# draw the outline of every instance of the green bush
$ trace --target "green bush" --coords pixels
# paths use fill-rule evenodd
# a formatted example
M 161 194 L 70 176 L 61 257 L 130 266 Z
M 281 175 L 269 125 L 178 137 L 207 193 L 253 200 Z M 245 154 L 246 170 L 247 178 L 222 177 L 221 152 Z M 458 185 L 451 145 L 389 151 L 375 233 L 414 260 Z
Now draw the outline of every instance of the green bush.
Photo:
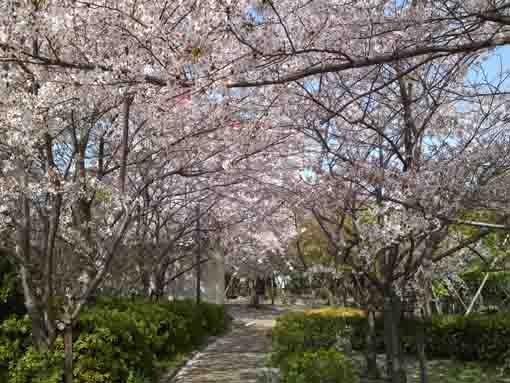
M 468 361 L 475 361 L 502 362 L 504 357 L 510 351 L 510 314 L 493 314 L 491 315 L 472 315 L 467 317 L 459 315 L 443 316 L 434 316 L 432 320 L 425 324 L 425 330 L 427 342 L 426 349 L 429 355 L 435 357 L 445 357 Z M 409 333 L 411 326 L 407 326 L 406 332 Z
M 157 348 L 153 349 L 151 347 L 154 343 L 153 332 L 157 331 L 145 322 L 141 322 L 132 312 L 98 308 L 86 311 L 80 320 L 81 333 L 75 338 L 73 345 L 74 357 L 74 370 L 77 375 L 77 382 L 84 383 L 90 381 L 93 375 L 96 382 L 101 377 L 112 376 L 112 381 L 125 382 L 132 371 L 137 371 L 143 375 L 153 379 L 157 376 L 156 366 Z M 152 319 L 148 315 L 147 320 Z
M 355 383 L 360 380 L 353 366 L 347 358 L 341 353 L 333 349 L 319 349 L 318 351 L 293 354 L 281 365 L 282 383 L 335 383 L 339 382 L 346 383 Z
M 401 321 L 400 331 L 404 350 L 411 353 L 416 352 L 416 336 L 419 326 L 425 326 L 426 351 L 429 357 L 436 358 L 450 358 L 465 361 L 482 361 L 502 363 L 506 356 L 510 355 L 510 314 L 499 313 L 488 315 L 471 315 L 466 317 L 461 315 L 433 316 L 429 321 L 423 322 L 408 319 Z M 273 332 L 274 347 L 272 358 L 276 364 L 288 355 L 296 352 L 313 351 L 334 346 L 338 335 L 346 334 L 346 329 L 351 329 L 351 342 L 354 349 L 364 349 L 367 326 L 366 318 L 363 312 L 343 309 L 331 309 L 298 313 L 292 313 L 281 316 Z M 376 321 L 376 334 L 378 352 L 384 351 L 383 336 L 384 326 L 383 319 L 379 317 Z
M 30 339 L 31 323 L 27 316 L 21 317 L 14 315 L 12 315 L 0 323 L 0 382 L 4 382 L 7 381 L 8 372 L 12 364 L 20 360 L 30 343 Z
M 201 343 L 206 334 L 217 335 L 226 329 L 226 315 L 223 306 L 214 305 L 204 302 L 197 306 L 197 304 L 192 300 L 182 300 L 167 303 L 169 310 L 186 319 L 186 324 L 189 330 L 190 339 L 187 341 L 194 345 Z
M 191 301 L 156 303 L 150 303 L 140 300 L 129 300 L 114 298 L 99 298 L 94 306 L 85 309 L 74 329 L 73 358 L 74 378 L 77 383 L 141 383 L 157 381 L 159 371 L 158 362 L 172 359 L 192 349 L 204 341 L 207 336 L 220 334 L 226 327 L 224 307 L 205 303 L 198 305 Z M 61 337 L 57 338 L 54 351 L 45 353 L 37 353 L 31 345 L 29 318 L 13 317 L 0 323 L 0 381 L 11 383 L 59 383 L 62 375 L 63 357 L 63 342 Z M 8 366 L 8 374 L 4 367 L 3 371 L 1 365 Z
M 21 290 L 19 285 L 14 266 L 8 261 L 6 257 L 0 254 L 0 322 L 13 314 L 23 315 L 26 311 L 24 305 L 23 296 L 20 291 Z
M 353 346 L 357 348 L 362 347 L 362 341 L 365 331 L 366 321 L 364 316 L 361 311 L 356 311 L 341 309 L 328 310 L 292 313 L 286 314 L 278 318 L 275 328 L 273 330 L 273 351 L 272 358 L 273 362 L 277 364 L 291 354 L 300 353 L 307 351 L 315 351 L 320 349 L 333 347 L 337 341 L 337 336 L 343 336 L 347 332 L 351 333 Z
M 31 346 L 13 363 L 11 363 L 8 375 L 8 383 L 61 383 L 63 374 L 62 365 L 64 361 L 64 348 L 62 338 L 58 338 L 55 344 L 55 349 L 51 352 L 38 352 Z
M 357 382 L 358 378 L 352 366 L 342 353 L 334 349 L 339 337 L 351 336 L 353 338 L 361 338 L 360 334 L 364 332 L 365 324 L 365 317 L 363 311 L 348 309 L 328 309 L 324 310 L 312 310 L 308 312 L 292 313 L 286 314 L 278 318 L 273 333 L 273 350 L 270 360 L 271 364 L 281 369 L 283 383 L 334 382 Z

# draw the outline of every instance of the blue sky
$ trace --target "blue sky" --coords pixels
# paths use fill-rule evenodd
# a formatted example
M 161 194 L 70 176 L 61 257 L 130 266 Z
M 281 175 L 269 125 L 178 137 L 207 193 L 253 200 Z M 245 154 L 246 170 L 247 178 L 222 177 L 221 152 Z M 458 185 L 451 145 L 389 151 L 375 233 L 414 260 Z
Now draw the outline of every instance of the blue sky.
M 488 79 L 492 81 L 497 80 L 498 76 L 502 73 L 510 73 L 510 46 L 504 46 L 502 47 L 498 47 L 485 62 L 482 63 L 482 68 L 486 75 L 488 75 Z M 478 82 L 483 80 L 483 75 L 477 71 L 473 68 L 469 74 L 467 80 L 469 82 Z M 507 79 L 504 84 L 506 86 L 510 85 Z

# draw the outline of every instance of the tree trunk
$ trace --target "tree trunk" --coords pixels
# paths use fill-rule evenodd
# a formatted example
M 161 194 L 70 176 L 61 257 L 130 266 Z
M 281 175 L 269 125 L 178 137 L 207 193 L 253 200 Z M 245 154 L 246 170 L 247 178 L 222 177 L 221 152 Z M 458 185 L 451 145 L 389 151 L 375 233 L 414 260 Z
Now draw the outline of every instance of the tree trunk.
M 153 295 L 155 296 L 156 300 L 158 300 L 162 299 L 165 293 L 166 281 L 166 271 L 168 268 L 168 266 L 164 266 L 161 270 L 158 271 L 155 277 L 154 282 L 154 288 Z
M 258 307 L 260 303 L 259 300 L 259 296 L 256 291 L 255 288 L 252 288 L 250 292 L 251 297 L 250 302 L 251 300 L 250 304 L 255 307 Z
M 201 301 L 201 256 L 202 250 L 201 235 L 200 231 L 201 229 L 200 222 L 201 218 L 200 207 L 200 203 L 198 203 L 196 209 L 197 220 L 196 225 L 196 239 L 197 243 L 196 254 L 196 280 L 195 278 L 196 284 L 196 302 L 198 305 Z
M 417 329 L 417 350 L 419 362 L 420 372 L 420 383 L 428 383 L 427 361 L 425 349 L 425 326 L 424 319 L 429 317 L 423 309 L 422 311 L 421 320 L 420 324 Z
M 432 309 L 431 309 L 433 297 L 432 296 L 431 286 L 425 286 L 424 293 L 425 293 L 424 302 L 424 314 L 427 318 L 431 316 L 432 314 Z
M 401 303 L 399 297 L 392 293 L 391 302 L 392 318 L 391 325 L 392 329 L 391 334 L 392 349 L 393 355 L 393 360 L 392 383 L 406 383 L 406 377 L 402 355 L 401 348 L 400 334 L 399 332 L 401 313 Z
M 126 183 L 127 165 L 127 161 L 129 152 L 128 148 L 129 140 L 129 126 L 130 110 L 132 99 L 130 95 L 127 95 L 124 101 L 123 106 L 123 122 L 122 141 L 121 164 L 119 178 L 119 187 L 122 193 L 126 192 Z
M 376 379 L 380 377 L 380 376 L 377 366 L 377 357 L 376 342 L 375 319 L 375 312 L 369 309 L 367 315 L 368 323 L 368 327 L 366 337 L 366 342 L 367 346 L 366 353 L 366 360 L 367 364 L 366 375 L 368 378 L 372 378 Z
M 41 311 L 37 310 L 30 309 L 28 310 L 32 325 L 32 341 L 35 347 L 39 351 L 44 351 L 51 350 L 53 344 L 54 338 L 50 335 L 54 332 L 48 329 L 49 325 L 45 320 L 44 315 Z
M 348 306 L 348 292 L 345 280 L 343 280 L 342 283 L 342 294 L 343 306 L 346 307 Z
M 270 280 L 271 286 L 271 305 L 274 305 L 275 303 L 276 289 L 276 285 L 275 280 L 273 275 Z
M 55 337 L 55 329 L 52 317 L 42 308 L 38 301 L 38 297 L 35 295 L 33 286 L 29 276 L 29 272 L 25 265 L 20 265 L 19 272 L 24 294 L 25 306 L 30 317 L 32 325 L 32 341 L 36 349 L 40 351 L 44 351 L 52 348 Z
M 386 352 L 386 372 L 392 383 L 406 383 L 406 377 L 402 362 L 399 332 L 400 312 L 400 302 L 398 297 L 392 293 L 385 298 L 385 303 L 384 312 L 385 310 L 384 321 L 385 344 Z
M 250 297 L 251 295 L 250 303 L 252 306 L 257 307 L 260 305 L 259 296 L 257 292 L 256 286 L 256 282 L 254 280 L 251 284 L 250 289 Z
M 149 274 L 144 268 L 143 266 L 142 269 L 141 274 L 142 272 L 141 278 L 143 290 L 143 293 L 144 297 L 149 298 L 151 293 L 150 275 Z
M 228 294 L 230 289 L 232 288 L 236 274 L 234 271 L 231 276 L 228 282 L 224 292 L 225 298 L 226 299 L 228 299 Z
M 65 356 L 64 365 L 64 383 L 73 383 L 73 360 L 72 339 L 73 335 L 72 334 L 72 323 L 66 323 L 64 330 L 64 358 Z
M 393 319 L 392 317 L 391 302 L 391 298 L 386 297 L 384 301 L 384 339 L 386 358 L 386 374 L 388 378 L 392 377 L 393 365 L 392 337 L 392 328 L 391 323 Z
M 258 307 L 259 307 L 260 303 L 260 297 L 258 293 L 257 295 L 256 291 L 253 296 L 253 306 Z

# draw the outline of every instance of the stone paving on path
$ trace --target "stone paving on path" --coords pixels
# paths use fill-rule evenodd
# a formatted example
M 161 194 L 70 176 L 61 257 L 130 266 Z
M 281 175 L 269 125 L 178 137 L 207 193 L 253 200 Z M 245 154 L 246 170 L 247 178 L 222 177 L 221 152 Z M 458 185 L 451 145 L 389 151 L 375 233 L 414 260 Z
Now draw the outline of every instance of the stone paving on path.
M 276 317 L 281 314 L 283 310 L 265 306 L 256 310 L 243 305 L 227 305 L 229 314 L 234 318 L 232 330 L 209 345 L 203 350 L 194 355 L 177 374 L 174 378 L 163 383 L 214 383 L 218 382 L 227 383 L 256 383 L 257 372 L 265 366 L 266 358 L 271 349 L 271 343 L 270 330 L 274 325 Z

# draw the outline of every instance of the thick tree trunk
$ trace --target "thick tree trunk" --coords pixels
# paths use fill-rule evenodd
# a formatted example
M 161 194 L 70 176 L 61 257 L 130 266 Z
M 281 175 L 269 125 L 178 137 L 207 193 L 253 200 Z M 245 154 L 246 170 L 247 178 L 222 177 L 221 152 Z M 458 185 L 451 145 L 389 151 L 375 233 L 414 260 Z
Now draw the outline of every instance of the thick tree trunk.
M 33 344 L 38 351 L 45 351 L 50 350 L 53 346 L 54 338 L 52 329 L 49 328 L 51 325 L 45 320 L 44 315 L 41 311 L 37 310 L 30 309 L 28 310 L 32 325 L 32 340 Z
M 158 300 L 162 299 L 165 291 L 165 277 L 164 273 L 158 273 L 158 274 L 155 279 L 155 284 L 153 294 L 157 301 Z
M 406 383 L 406 376 L 403 364 L 399 332 L 400 314 L 401 312 L 399 299 L 396 295 L 392 294 L 385 298 L 385 311 L 384 324 L 385 340 L 387 364 L 386 363 L 387 374 L 392 383 Z
M 73 338 L 72 331 L 72 324 L 70 323 L 65 325 L 64 332 L 64 383 L 73 383 L 73 363 L 72 336 Z

